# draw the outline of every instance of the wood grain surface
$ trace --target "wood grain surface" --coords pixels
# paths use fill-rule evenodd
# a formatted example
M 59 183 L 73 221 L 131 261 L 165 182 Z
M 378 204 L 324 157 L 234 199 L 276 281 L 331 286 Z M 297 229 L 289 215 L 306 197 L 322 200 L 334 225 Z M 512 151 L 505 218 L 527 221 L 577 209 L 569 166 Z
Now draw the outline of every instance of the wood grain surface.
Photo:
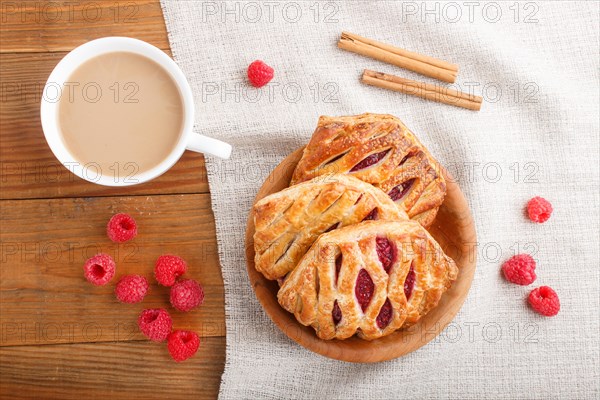
M 277 301 L 278 284 L 274 281 L 269 281 L 254 268 L 254 222 L 251 214 L 248 220 L 245 239 L 247 267 L 249 277 L 256 295 L 266 312 L 277 326 L 291 339 L 310 350 L 327 357 L 343 361 L 367 363 L 384 361 L 400 357 L 425 345 L 435 338 L 452 320 L 460 309 L 466 298 L 474 276 L 476 264 L 476 245 L 477 241 L 474 223 L 467 202 L 455 181 L 446 171 L 442 169 L 447 185 L 447 194 L 432 226 L 428 229 L 447 255 L 453 258 L 459 268 L 459 274 L 452 286 L 442 297 L 438 305 L 411 327 L 397 331 L 387 336 L 371 341 L 363 340 L 355 336 L 345 340 L 322 340 L 317 337 L 313 328 L 304 326 L 297 321 L 293 315 L 282 308 Z M 288 187 L 295 166 L 302 156 L 303 147 L 291 154 L 276 167 L 259 190 L 254 202 Z
M 145 308 L 166 308 L 170 310 L 176 328 L 193 329 L 209 336 L 221 336 L 225 333 L 223 308 L 224 300 L 222 283 L 215 240 L 215 228 L 208 194 L 183 195 L 118 197 L 98 197 L 2 201 L 0 216 L 3 226 L 0 236 L 3 268 L 0 273 L 3 331 L 0 337 L 0 345 L 139 340 L 143 339 L 136 326 L 137 315 Z M 187 277 L 196 279 L 204 286 L 206 293 L 205 302 L 201 308 L 188 313 L 175 312 L 169 305 L 169 288 L 158 285 L 152 275 L 156 258 L 165 253 L 177 254 L 188 262 Z M 114 296 L 114 284 L 101 287 L 92 286 L 84 279 L 82 267 L 86 259 L 100 252 L 112 255 L 118 267 L 113 284 L 123 274 L 139 274 L 147 277 L 151 283 L 149 294 L 142 303 L 133 305 L 120 304 Z M 116 212 L 127 212 L 138 222 L 138 235 L 134 240 L 121 244 L 111 243 L 106 234 L 106 223 Z
M 2 44 L 1 53 L 45 52 L 69 51 L 81 44 L 94 39 L 107 36 L 123 36 L 134 37 L 148 42 L 162 49 L 169 49 L 169 43 L 159 0 L 92 0 L 60 1 L 16 0 L 14 1 L 2 1 L 2 15 L 0 32 L 2 36 Z
M 45 142 L 39 119 L 40 99 L 44 85 L 52 69 L 69 50 L 92 39 L 108 36 L 128 36 L 144 40 L 171 54 L 159 0 L 50 2 L 42 1 L 2 1 L 0 9 L 0 399 L 161 398 L 216 398 L 225 359 L 225 337 L 223 287 L 203 155 L 187 152 L 171 170 L 152 182 L 126 188 L 107 188 L 88 183 L 71 174 L 58 163 Z M 148 307 L 168 307 L 177 328 L 197 330 L 202 337 L 199 354 L 183 363 L 176 363 L 171 360 L 164 344 L 150 343 L 139 333 L 135 321 L 141 309 Z M 168 290 L 155 284 L 151 273 L 157 256 L 167 252 L 185 257 L 190 266 L 188 276 L 199 280 L 205 288 L 206 300 L 201 308 L 186 314 L 174 311 L 168 304 Z M 136 272 L 148 276 L 152 282 L 149 294 L 142 304 L 126 305 L 116 302 L 113 285 L 95 287 L 85 282 L 82 266 L 85 259 L 99 251 L 111 253 L 117 262 L 117 276 Z M 105 234 L 106 221 L 116 212 L 130 212 L 139 223 L 139 235 L 133 242 L 117 245 L 109 241 Z
M 217 397 L 225 354 L 225 337 L 210 338 L 202 338 L 198 356 L 181 363 L 175 363 L 171 360 L 165 345 L 146 341 L 116 342 L 46 346 L 0 347 L 0 397 L 8 399 L 46 399 L 50 398 L 79 400 L 87 398 L 92 399 L 211 399 Z

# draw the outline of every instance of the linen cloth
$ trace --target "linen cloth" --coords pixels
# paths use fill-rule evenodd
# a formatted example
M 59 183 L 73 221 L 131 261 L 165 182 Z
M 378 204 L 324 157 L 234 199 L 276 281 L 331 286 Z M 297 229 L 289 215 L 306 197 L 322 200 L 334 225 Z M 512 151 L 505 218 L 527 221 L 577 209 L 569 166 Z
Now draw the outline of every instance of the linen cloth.
M 253 2 L 161 1 L 174 57 L 189 79 L 196 99 L 196 131 L 230 142 L 235 147 L 230 161 L 207 157 L 207 167 L 226 297 L 227 351 L 219 397 L 223 399 L 255 399 L 544 398 L 599 398 L 599 75 L 598 2 L 532 2 L 459 3 L 385 1 L 365 2 L 326 2 L 292 1 Z M 349 363 L 328 359 L 300 347 L 279 331 L 260 306 L 250 286 L 244 257 L 244 231 L 254 196 L 267 175 L 287 154 L 307 143 L 320 115 L 351 115 L 365 112 L 389 113 L 400 117 L 456 178 L 472 209 L 478 234 L 477 268 L 470 294 L 456 318 L 436 340 L 401 359 L 370 365 Z M 342 29 L 459 64 L 460 69 L 456 87 L 485 97 L 481 112 L 474 112 L 360 84 L 359 78 L 364 67 L 435 84 L 434 80 L 336 48 Z M 537 280 L 529 288 L 507 283 L 500 274 L 500 263 L 519 252 L 531 253 L 537 261 Z M 530 310 L 525 302 L 530 289 L 543 285 L 554 287 L 560 297 L 561 310 L 557 317 L 545 318 Z M 531 223 L 523 212 L 526 202 L 536 194 L 549 199 L 555 207 L 551 219 L 543 225 Z M 275 67 L 275 78 L 266 88 L 254 89 L 247 84 L 246 67 L 257 58 Z

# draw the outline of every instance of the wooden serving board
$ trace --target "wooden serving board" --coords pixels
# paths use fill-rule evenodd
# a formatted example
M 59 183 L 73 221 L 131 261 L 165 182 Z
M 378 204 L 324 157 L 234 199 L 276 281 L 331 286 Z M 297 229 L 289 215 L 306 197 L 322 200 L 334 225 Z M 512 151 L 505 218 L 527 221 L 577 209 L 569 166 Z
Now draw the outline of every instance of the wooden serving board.
M 407 329 L 397 331 L 385 337 L 371 341 L 366 341 L 355 336 L 345 340 L 322 340 L 317 337 L 312 327 L 304 326 L 278 304 L 277 298 L 278 284 L 267 279 L 255 269 L 254 259 L 255 255 L 253 238 L 255 231 L 252 212 L 248 220 L 245 240 L 247 265 L 250 281 L 257 297 L 267 313 L 279 328 L 291 339 L 308 349 L 324 356 L 343 361 L 368 363 L 384 361 L 400 357 L 425 345 L 437 336 L 452 320 L 458 312 L 466 298 L 474 275 L 476 264 L 476 233 L 473 220 L 466 200 L 459 187 L 449 173 L 443 169 L 443 173 L 447 184 L 447 195 L 432 226 L 428 230 L 448 255 L 454 259 L 459 268 L 459 275 L 451 288 L 444 294 L 437 307 L 432 310 L 415 325 Z M 288 187 L 295 167 L 301 158 L 303 149 L 298 149 L 281 162 L 273 171 L 259 190 L 254 202 Z

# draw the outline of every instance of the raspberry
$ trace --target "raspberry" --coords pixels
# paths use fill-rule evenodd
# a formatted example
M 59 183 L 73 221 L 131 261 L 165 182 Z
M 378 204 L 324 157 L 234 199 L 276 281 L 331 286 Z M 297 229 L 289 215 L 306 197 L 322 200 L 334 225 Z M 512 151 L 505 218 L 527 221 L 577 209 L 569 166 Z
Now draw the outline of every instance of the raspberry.
M 187 269 L 187 263 L 180 257 L 172 255 L 163 255 L 157 259 L 155 267 L 155 276 L 157 281 L 164 286 L 172 286 L 175 282 L 177 277 L 185 273 Z
M 542 286 L 531 291 L 528 298 L 529 303 L 534 310 L 541 314 L 545 316 L 553 316 L 557 315 L 560 309 L 560 302 L 558 296 L 555 291 L 551 288 L 547 286 Z
M 149 283 L 145 277 L 138 275 L 126 275 L 121 278 L 117 284 L 115 290 L 116 296 L 118 300 L 124 303 L 137 303 L 142 301 L 147 293 L 149 287 Z
M 161 342 L 167 338 L 172 328 L 172 319 L 166 310 L 162 309 L 147 309 L 142 311 L 138 319 L 138 325 L 141 332 L 152 341 Z
M 261 87 L 265 85 L 270 82 L 274 75 L 274 70 L 269 66 L 262 61 L 256 60 L 249 65 L 247 73 L 251 84 L 256 87 Z
M 100 253 L 87 260 L 84 266 L 84 275 L 89 282 L 95 285 L 106 285 L 111 280 L 115 273 L 116 266 L 114 261 L 110 255 L 102 253 Z
M 552 204 L 543 198 L 538 196 L 533 198 L 528 202 L 527 207 L 528 216 L 533 222 L 542 223 L 546 222 L 550 217 L 553 210 Z
M 169 352 L 174 360 L 177 362 L 183 361 L 193 356 L 197 351 L 200 344 L 200 338 L 195 332 L 189 331 L 177 330 L 169 334 L 167 345 Z
M 529 254 L 520 254 L 512 257 L 505 262 L 501 267 L 505 277 L 510 282 L 521 285 L 528 285 L 534 282 L 536 278 L 535 270 L 536 266 L 535 260 Z
M 189 279 L 187 280 L 183 280 L 176 283 L 172 286 L 170 293 L 170 301 L 173 307 L 178 310 L 186 312 L 202 304 L 204 300 L 204 292 L 202 287 L 194 280 Z
M 109 238 L 114 242 L 125 242 L 134 238 L 137 234 L 137 228 L 135 220 L 127 214 L 120 213 L 113 216 L 109 221 L 107 225 L 107 233 Z

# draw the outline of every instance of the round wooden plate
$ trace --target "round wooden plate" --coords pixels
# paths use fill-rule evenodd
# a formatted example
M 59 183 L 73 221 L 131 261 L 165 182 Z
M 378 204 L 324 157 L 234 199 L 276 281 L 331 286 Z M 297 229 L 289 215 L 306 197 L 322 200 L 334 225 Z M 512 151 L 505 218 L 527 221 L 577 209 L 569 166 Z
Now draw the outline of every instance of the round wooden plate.
M 305 327 L 277 303 L 278 282 L 268 280 L 255 269 L 254 259 L 255 255 L 253 239 L 255 228 L 251 212 L 248 220 L 245 241 L 248 274 L 255 294 L 267 313 L 279 328 L 290 338 L 306 348 L 324 356 L 339 360 L 354 362 L 378 362 L 392 359 L 402 356 L 423 346 L 436 337 L 453 319 L 463 304 L 473 279 L 476 263 L 476 233 L 472 217 L 465 198 L 457 184 L 447 171 L 443 170 L 447 185 L 447 194 L 434 222 L 429 231 L 448 255 L 454 259 L 459 268 L 458 278 L 441 299 L 437 307 L 432 310 L 415 325 L 407 329 L 397 331 L 385 337 L 368 342 L 355 336 L 345 340 L 322 340 L 317 337 L 312 327 Z M 291 154 L 276 167 L 261 187 L 256 197 L 255 202 L 266 196 L 288 187 L 294 170 L 302 155 L 303 148 Z

